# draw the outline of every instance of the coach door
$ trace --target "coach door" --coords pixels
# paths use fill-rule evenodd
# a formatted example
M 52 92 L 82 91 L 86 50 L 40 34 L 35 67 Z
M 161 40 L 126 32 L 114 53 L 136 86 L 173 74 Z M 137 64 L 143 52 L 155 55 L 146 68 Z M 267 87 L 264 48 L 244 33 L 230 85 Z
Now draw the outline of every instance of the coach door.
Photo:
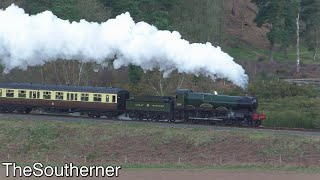
M 38 91 L 29 91 L 29 98 L 32 99 L 36 99 L 40 98 L 40 92 Z
M 78 99 L 78 94 L 76 93 L 67 93 L 67 100 L 70 101 L 77 101 Z

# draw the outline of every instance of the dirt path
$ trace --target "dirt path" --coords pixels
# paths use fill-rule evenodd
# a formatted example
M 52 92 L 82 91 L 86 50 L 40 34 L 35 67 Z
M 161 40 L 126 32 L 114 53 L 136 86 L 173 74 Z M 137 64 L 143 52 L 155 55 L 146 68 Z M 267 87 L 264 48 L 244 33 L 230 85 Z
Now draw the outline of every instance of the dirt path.
M 268 171 L 262 172 L 262 170 L 258 171 L 248 170 L 197 170 L 193 169 L 191 170 L 183 169 L 185 170 L 163 169 L 125 169 L 120 172 L 119 178 L 114 178 L 112 179 L 129 180 L 190 180 L 244 180 L 257 180 L 255 179 L 264 180 L 319 180 L 320 174 L 310 173 L 311 174 L 304 173 L 279 171 Z M 24 178 L 6 178 L 5 175 L 4 169 L 0 169 L 0 179 L 26 179 Z M 50 178 L 53 179 L 87 179 L 85 178 Z M 31 176 L 30 180 L 35 179 L 50 179 L 48 178 L 32 178 Z M 95 179 L 109 179 L 105 177 L 103 178 L 92 178 Z
M 309 174 L 290 172 L 272 172 L 274 171 L 267 172 L 242 170 L 135 170 L 137 171 L 131 170 L 126 171 L 128 172 L 124 172 L 120 179 L 124 179 L 124 180 L 128 179 L 134 180 L 143 179 L 162 180 L 166 179 L 175 180 L 213 180 L 211 179 L 218 180 L 258 180 L 256 179 L 263 180 L 298 180 L 317 180 L 320 178 L 320 174 Z

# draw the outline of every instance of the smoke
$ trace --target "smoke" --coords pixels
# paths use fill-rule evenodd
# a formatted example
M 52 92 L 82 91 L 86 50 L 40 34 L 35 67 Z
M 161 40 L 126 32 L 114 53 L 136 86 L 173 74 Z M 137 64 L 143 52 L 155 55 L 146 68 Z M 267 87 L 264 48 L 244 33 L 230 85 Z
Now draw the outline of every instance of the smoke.
M 245 89 L 248 82 L 248 77 L 242 67 L 234 62 L 232 57 L 222 51 L 220 47 L 215 47 L 208 43 L 204 44 L 196 43 L 191 44 L 186 40 L 182 39 L 180 34 L 175 31 L 172 32 L 159 30 L 155 27 L 144 22 L 135 23 L 128 12 L 100 24 L 83 20 L 79 22 L 71 22 L 64 20 L 58 18 L 49 11 L 42 12 L 36 15 L 27 15 L 24 10 L 14 5 L 12 5 L 4 10 L 0 10 L 0 58 L 7 71 L 16 68 L 20 68 L 25 69 L 29 66 L 43 65 L 46 62 L 61 59 L 71 60 L 76 59 L 84 62 L 93 61 L 99 64 L 108 59 L 117 58 L 114 62 L 114 67 L 118 68 L 132 64 L 140 66 L 145 70 L 151 70 L 155 67 L 160 67 L 166 76 L 175 69 L 182 73 L 205 74 L 213 79 L 220 78 L 224 78 Z

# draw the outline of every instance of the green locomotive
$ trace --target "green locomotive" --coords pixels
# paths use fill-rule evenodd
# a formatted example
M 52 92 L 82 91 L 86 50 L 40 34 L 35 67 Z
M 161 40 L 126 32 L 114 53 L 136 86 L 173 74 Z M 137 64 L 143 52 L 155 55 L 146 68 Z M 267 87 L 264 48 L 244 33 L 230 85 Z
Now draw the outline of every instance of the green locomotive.
M 126 103 L 126 109 L 129 113 L 129 117 L 138 119 L 161 120 L 166 120 L 171 121 L 180 120 L 190 122 L 203 122 L 213 124 L 226 124 L 246 126 L 259 126 L 266 116 L 263 113 L 257 114 L 258 103 L 257 98 L 246 96 L 233 96 L 219 95 L 207 93 L 196 93 L 188 89 L 177 89 L 175 98 L 166 96 L 164 97 L 150 96 L 148 97 L 144 96 L 136 98 L 128 99 Z
M 257 114 L 258 102 L 257 98 L 248 96 L 233 96 L 219 95 L 207 93 L 196 93 L 190 90 L 186 89 L 180 89 L 176 91 L 176 96 L 175 117 L 188 121 L 203 121 L 208 123 L 221 124 L 243 125 L 254 126 L 258 126 L 262 123 L 260 122 L 265 119 L 265 115 L 263 113 Z

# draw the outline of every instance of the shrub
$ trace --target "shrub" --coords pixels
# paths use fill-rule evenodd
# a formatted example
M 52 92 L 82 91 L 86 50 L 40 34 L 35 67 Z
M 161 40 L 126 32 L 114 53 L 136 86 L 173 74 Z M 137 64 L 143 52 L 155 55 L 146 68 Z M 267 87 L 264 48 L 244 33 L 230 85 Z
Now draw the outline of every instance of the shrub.
M 306 112 L 305 113 L 301 112 L 298 112 L 294 110 L 287 110 L 285 111 L 266 111 L 268 118 L 263 124 L 265 126 L 274 127 L 278 127 L 297 128 L 302 128 L 311 129 L 316 128 L 317 122 L 316 124 L 315 114 Z
M 261 80 L 263 81 L 258 81 L 254 82 L 249 85 L 249 91 L 250 93 L 255 95 L 260 98 L 280 98 L 296 96 L 316 97 L 320 93 L 312 86 L 300 86 L 293 84 L 288 83 L 284 81 L 278 80 Z

